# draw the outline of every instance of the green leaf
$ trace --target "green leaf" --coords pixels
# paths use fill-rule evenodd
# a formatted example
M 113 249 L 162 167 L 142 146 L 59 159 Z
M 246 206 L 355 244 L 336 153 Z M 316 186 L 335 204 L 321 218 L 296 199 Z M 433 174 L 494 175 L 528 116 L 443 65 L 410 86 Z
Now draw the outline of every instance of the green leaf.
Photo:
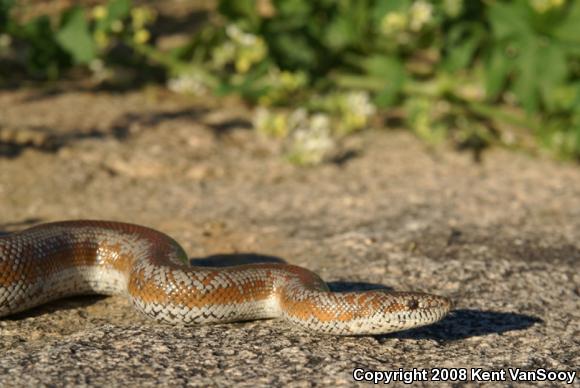
M 518 71 L 514 84 L 513 89 L 519 101 L 529 114 L 538 110 L 540 101 L 549 109 L 556 108 L 556 100 L 554 100 L 554 90 L 565 83 L 568 76 L 568 71 L 566 55 L 563 49 L 557 45 L 551 44 L 543 38 L 532 37 L 519 42 L 520 54 L 516 59 L 516 67 Z
M 56 40 L 63 49 L 71 55 L 76 63 L 87 63 L 96 57 L 96 47 L 92 39 L 85 16 L 84 10 L 79 7 L 74 7 L 68 11 L 63 15 L 62 24 L 56 35 Z
M 12 8 L 15 3 L 15 0 L 0 0 L 0 32 L 6 31 L 8 29 L 8 25 L 10 20 L 10 12 Z
M 30 73 L 39 76 L 54 79 L 58 77 L 60 69 L 70 65 L 70 56 L 59 46 L 55 40 L 55 34 L 51 25 L 51 22 L 48 16 L 44 15 L 25 23 L 18 31 L 18 36 L 26 42 L 28 46 L 26 54 L 26 65 Z
M 351 20 L 357 31 L 361 33 L 369 29 L 369 16 L 370 0 L 350 0 L 352 1 L 345 3 L 349 5 L 341 8 L 341 14 L 345 16 L 349 16 Z M 362 37 L 359 33 L 359 37 L 356 38 L 358 39 Z
M 357 40 L 359 34 L 352 22 L 352 19 L 345 17 L 337 17 L 331 22 L 326 31 L 324 39 L 326 44 L 333 50 L 339 50 L 349 45 Z
M 468 24 L 464 23 L 460 23 L 452 27 L 447 34 L 446 45 L 445 49 L 446 53 L 444 64 L 446 70 L 450 72 L 454 72 L 467 67 L 474 58 L 476 50 L 479 48 L 484 36 L 485 32 L 479 24 L 472 23 Z
M 238 93 L 245 98 L 252 100 L 256 100 L 268 91 L 269 86 L 263 82 L 261 82 L 267 74 L 269 66 L 267 63 L 261 63 L 242 79 L 237 82 L 231 82 L 231 79 L 218 85 L 215 91 L 218 95 L 224 95 L 232 93 Z
M 377 54 L 363 59 L 362 60 L 361 64 L 364 69 L 369 75 L 374 76 L 388 77 L 392 70 L 398 69 L 400 63 L 397 59 L 393 57 L 380 54 Z
M 380 0 L 375 2 L 375 4 L 372 10 L 372 14 L 376 24 L 379 24 L 384 16 L 388 13 L 393 12 L 404 12 L 410 7 L 411 1 L 409 0 Z
M 400 60 L 395 57 L 391 57 L 380 55 L 375 55 L 365 60 L 363 65 L 370 77 L 381 77 L 384 81 L 384 87 L 376 95 L 374 101 L 377 106 L 382 107 L 392 106 L 396 101 L 406 81 L 406 75 L 404 67 Z
M 306 36 L 295 34 L 280 34 L 277 36 L 272 36 L 270 47 L 277 55 L 280 63 L 286 68 L 303 68 L 303 70 L 309 71 L 315 68 L 318 61 L 318 57 L 316 49 L 312 46 Z
M 537 78 L 537 83 L 544 102 L 549 109 L 555 108 L 556 101 L 552 101 L 553 91 L 565 83 L 568 76 L 568 70 L 565 52 L 561 47 L 552 44 L 550 45 L 543 45 L 539 47 L 537 55 L 538 61 L 538 71 L 542 71 L 542 76 Z
M 538 85 L 537 80 L 539 72 L 546 70 L 539 68 L 538 46 L 536 41 L 533 37 L 521 41 L 520 48 L 521 52 L 517 59 L 517 67 L 519 71 L 513 87 L 515 93 L 519 101 L 525 109 L 527 113 L 531 113 L 537 110 L 538 104 Z
M 312 14 L 315 3 L 308 0 L 274 0 L 273 3 L 275 8 L 279 14 L 279 17 L 283 17 L 300 18 L 305 17 Z
M 553 36 L 559 39 L 564 42 L 568 42 L 578 44 L 580 44 L 580 1 L 574 1 L 569 7 L 567 16 L 564 22 L 557 26 L 553 34 Z
M 360 46 L 365 45 L 365 33 L 368 29 L 368 1 L 364 0 L 349 0 L 339 2 L 336 8 L 336 12 L 332 15 L 324 30 L 323 43 L 327 46 L 336 51 L 341 50 L 347 47 Z
M 489 18 L 492 28 L 492 30 L 496 38 L 501 40 L 509 37 L 520 36 L 526 36 L 532 34 L 532 29 L 529 23 L 529 11 L 524 3 L 520 2 L 512 2 L 508 3 L 496 1 L 489 6 Z
M 110 30 L 113 22 L 118 21 L 125 19 L 129 15 L 131 8 L 132 4 L 131 0 L 109 0 L 106 7 L 106 16 L 98 21 L 96 25 L 96 29 L 101 30 Z
M 259 17 L 258 12 L 256 5 L 256 0 L 220 0 L 218 7 L 219 12 L 230 20 L 235 21 L 243 19 L 253 24 L 258 21 Z
M 511 61 L 507 56 L 505 48 L 503 44 L 497 44 L 492 50 L 487 59 L 487 64 L 485 68 L 485 84 L 487 97 L 492 100 L 497 98 L 504 88 L 507 78 L 512 67 Z
M 123 19 L 129 15 L 131 8 L 132 4 L 131 0 L 110 0 L 107 5 L 107 19 L 111 22 L 117 20 Z

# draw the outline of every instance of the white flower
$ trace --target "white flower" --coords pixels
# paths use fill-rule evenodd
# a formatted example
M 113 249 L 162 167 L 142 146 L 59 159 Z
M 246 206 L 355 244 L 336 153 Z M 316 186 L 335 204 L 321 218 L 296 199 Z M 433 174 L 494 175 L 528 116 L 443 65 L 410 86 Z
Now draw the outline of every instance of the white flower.
M 347 96 L 347 104 L 351 107 L 353 112 L 360 115 L 367 117 L 371 116 L 376 112 L 376 108 L 370 100 L 370 97 L 368 93 L 364 91 L 356 91 L 350 92 Z
M 340 114 L 340 119 L 335 132 L 346 134 L 363 129 L 367 127 L 370 117 L 376 113 L 376 108 L 371 102 L 369 94 L 364 91 L 352 91 L 345 95 L 340 95 L 338 101 L 338 111 Z
M 264 107 L 259 107 L 254 111 L 253 124 L 256 131 L 261 134 L 271 137 L 285 137 L 288 133 L 290 129 L 289 118 L 287 113 L 283 112 L 278 112 L 272 111 Z
M 316 165 L 323 161 L 325 158 L 336 145 L 332 137 L 331 124 L 331 118 L 327 114 L 317 113 L 309 116 L 308 112 L 303 108 L 299 108 L 291 112 L 276 112 L 263 107 L 259 107 L 254 111 L 253 124 L 255 129 L 260 133 L 264 135 L 282 138 L 286 138 L 286 153 L 289 159 L 296 164 L 305 165 Z
M 172 91 L 176 93 L 182 94 L 203 95 L 207 93 L 207 88 L 200 77 L 193 73 L 188 74 L 183 74 L 176 77 L 168 80 L 167 87 Z
M 249 71 L 252 66 L 265 58 L 267 54 L 267 46 L 265 40 L 256 35 L 244 32 L 236 24 L 229 24 L 225 30 L 227 35 L 231 40 L 212 53 L 212 60 L 216 67 L 221 68 L 226 64 L 230 62 L 234 62 L 235 68 L 237 73 L 243 74 Z
M 298 128 L 302 128 L 308 125 L 308 115 L 306 109 L 302 108 L 299 108 L 295 110 L 289 115 L 288 121 L 288 125 L 291 130 L 294 130 Z
M 231 24 L 226 27 L 226 34 L 233 40 L 243 45 L 247 46 L 251 46 L 257 43 L 258 37 L 252 34 L 243 32 L 236 24 Z
M 330 126 L 331 121 L 328 115 L 320 113 L 311 116 L 308 126 L 296 129 L 292 134 L 291 145 L 289 152 L 290 159 L 299 164 L 308 165 L 314 165 L 322 162 L 332 149 L 334 148 L 335 144 L 332 138 Z
M 407 26 L 407 17 L 404 13 L 398 12 L 390 12 L 385 15 L 381 21 L 381 31 L 387 35 L 391 35 L 401 31 L 405 30 Z
M 431 4 L 421 0 L 414 2 L 410 8 L 409 13 L 410 24 L 409 25 L 411 31 L 417 32 L 421 30 L 424 26 L 432 20 L 433 8 Z
M 319 135 L 330 133 L 330 119 L 328 115 L 320 113 L 312 115 L 310 122 L 310 131 L 316 134 Z
M 236 48 L 233 43 L 228 41 L 221 45 L 216 47 L 212 52 L 212 56 L 211 60 L 214 66 L 219 69 L 223 68 L 223 67 L 234 59 L 236 54 Z
M 269 113 L 268 109 L 265 108 L 260 106 L 254 111 L 253 120 L 252 120 L 254 128 L 258 129 L 258 130 L 265 127 L 270 117 L 270 113 Z

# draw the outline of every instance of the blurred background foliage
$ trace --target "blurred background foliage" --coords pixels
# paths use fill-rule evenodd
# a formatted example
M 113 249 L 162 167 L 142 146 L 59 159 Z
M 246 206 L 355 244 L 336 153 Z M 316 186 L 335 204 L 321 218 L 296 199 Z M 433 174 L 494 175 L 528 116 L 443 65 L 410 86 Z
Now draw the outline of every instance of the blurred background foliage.
M 288 159 L 303 165 L 324 162 L 344 136 L 373 127 L 404 126 L 431 145 L 450 143 L 460 149 L 470 149 L 477 155 L 488 146 L 502 146 L 538 153 L 548 153 L 557 158 L 580 160 L 580 1 L 564 0 L 314 0 L 218 0 L 207 18 L 176 45 L 162 45 L 156 30 L 158 12 L 148 3 L 133 4 L 130 0 L 113 0 L 66 8 L 57 15 L 24 18 L 23 6 L 14 0 L 0 0 L 0 87 L 23 81 L 48 82 L 73 77 L 90 78 L 99 84 L 162 83 L 176 93 L 196 95 L 238 95 L 255 107 L 254 122 L 256 132 L 283 140 Z

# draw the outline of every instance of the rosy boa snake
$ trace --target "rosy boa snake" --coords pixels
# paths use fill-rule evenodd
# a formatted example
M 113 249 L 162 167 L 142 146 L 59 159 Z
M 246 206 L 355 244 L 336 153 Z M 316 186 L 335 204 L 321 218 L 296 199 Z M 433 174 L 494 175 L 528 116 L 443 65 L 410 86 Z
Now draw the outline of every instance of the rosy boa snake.
M 450 311 L 452 304 L 448 298 L 417 292 L 393 292 L 382 290 L 355 292 L 330 292 L 325 282 L 315 274 L 303 268 L 285 264 L 249 264 L 231 267 L 190 267 L 186 254 L 177 242 L 163 233 L 139 225 L 102 221 L 65 221 L 40 225 L 20 232 L 0 236 L 0 317 L 16 313 L 64 296 L 84 294 L 126 294 L 137 310 L 159 321 L 176 324 L 216 323 L 269 318 L 280 318 L 312 331 L 340 335 L 387 333 L 427 325 L 440 320 Z

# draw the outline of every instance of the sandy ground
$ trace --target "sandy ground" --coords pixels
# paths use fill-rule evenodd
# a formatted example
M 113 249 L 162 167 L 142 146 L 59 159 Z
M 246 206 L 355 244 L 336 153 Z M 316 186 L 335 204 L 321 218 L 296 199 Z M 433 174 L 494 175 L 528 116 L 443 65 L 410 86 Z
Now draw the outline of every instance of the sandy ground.
M 293 386 L 354 384 L 353 370 L 427 370 L 429 379 L 436 376 L 431 368 L 464 368 L 470 378 L 471 368 L 580 371 L 580 169 L 499 150 L 486 152 L 482 164 L 475 164 L 468 155 L 446 150 L 429 151 L 409 134 L 399 131 L 369 131 L 351 139 L 357 155 L 341 163 L 304 169 L 291 166 L 277 155 L 271 143 L 250 132 L 249 112 L 236 102 L 188 101 L 157 90 L 117 93 L 76 90 L 54 91 L 16 90 L 0 92 L 0 151 L 11 157 L 0 157 L 0 232 L 13 232 L 41 222 L 85 218 L 121 220 L 151 226 L 175 237 L 194 258 L 268 260 L 276 257 L 318 272 L 336 290 L 365 289 L 377 284 L 398 290 L 418 290 L 447 295 L 456 302 L 456 311 L 436 325 L 395 334 L 371 337 L 334 337 L 311 334 L 275 320 L 183 328 L 160 325 L 136 314 L 122 297 L 79 297 L 60 301 L 0 321 L 0 386 L 144 385 L 199 386 L 240 384 L 256 386 L 288 384 Z M 18 147 L 31 142 L 38 146 Z

